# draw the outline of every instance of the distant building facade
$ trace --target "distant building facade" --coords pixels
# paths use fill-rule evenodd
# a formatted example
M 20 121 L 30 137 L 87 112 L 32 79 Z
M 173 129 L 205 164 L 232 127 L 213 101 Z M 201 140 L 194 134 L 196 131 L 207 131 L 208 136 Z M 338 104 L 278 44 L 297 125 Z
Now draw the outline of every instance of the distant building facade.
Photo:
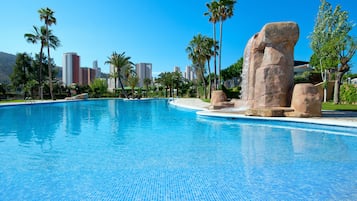
M 73 83 L 79 83 L 80 65 L 80 56 L 77 55 L 77 53 L 71 52 L 67 53 L 65 53 L 63 54 L 62 67 L 62 80 L 64 85 L 69 86 Z
M 84 67 L 80 68 L 79 84 L 82 85 L 89 85 L 93 82 L 96 77 L 96 70 L 92 68 Z
M 116 87 L 117 89 L 118 83 L 118 79 L 116 76 L 115 78 L 112 76 L 116 74 L 116 69 L 111 63 L 110 65 L 109 72 L 110 76 L 108 80 L 108 91 L 114 92 L 113 91 Z
M 181 72 L 180 67 L 176 66 L 175 65 L 173 72 Z
M 152 64 L 150 63 L 137 63 L 136 66 L 136 73 L 139 79 L 139 87 L 143 87 L 144 85 L 144 79 L 148 78 L 149 79 L 152 81 Z
M 190 81 L 193 81 L 194 79 L 194 71 L 193 71 L 191 66 L 186 66 L 186 70 L 184 74 L 184 78 Z
M 94 61 L 93 62 L 93 68 L 95 71 L 95 76 L 96 78 L 100 78 L 101 76 L 101 68 L 98 67 L 98 61 L 96 60 Z

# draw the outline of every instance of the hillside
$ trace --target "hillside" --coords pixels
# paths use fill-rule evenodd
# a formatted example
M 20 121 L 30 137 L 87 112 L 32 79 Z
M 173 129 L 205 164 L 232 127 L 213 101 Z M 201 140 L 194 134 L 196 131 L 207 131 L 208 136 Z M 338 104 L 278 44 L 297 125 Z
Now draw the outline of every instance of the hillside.
M 0 52 L 0 83 L 10 83 L 10 79 L 9 77 L 10 75 L 13 71 L 13 66 L 15 65 L 16 57 L 15 55 L 10 54 L 2 52 Z

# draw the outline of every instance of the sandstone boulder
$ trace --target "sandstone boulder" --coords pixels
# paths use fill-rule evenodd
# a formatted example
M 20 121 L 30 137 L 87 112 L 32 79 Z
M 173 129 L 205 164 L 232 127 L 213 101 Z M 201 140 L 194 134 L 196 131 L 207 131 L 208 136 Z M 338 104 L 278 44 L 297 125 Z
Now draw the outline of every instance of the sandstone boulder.
M 225 93 L 221 90 L 214 90 L 216 91 L 212 91 L 211 98 L 211 102 L 210 100 L 211 105 L 217 105 L 227 100 L 227 97 Z
M 317 87 L 310 83 L 305 83 L 303 84 L 297 84 L 295 85 L 293 93 L 291 106 L 294 110 L 294 112 L 289 113 L 285 114 L 288 116 L 305 117 L 321 117 L 322 98 Z
M 225 93 L 221 90 L 214 90 L 216 91 L 212 91 L 211 98 L 211 102 L 210 100 L 211 106 L 210 105 L 209 109 L 220 109 L 229 107 L 233 107 L 234 106 L 234 102 L 231 102 L 227 101 L 227 97 Z

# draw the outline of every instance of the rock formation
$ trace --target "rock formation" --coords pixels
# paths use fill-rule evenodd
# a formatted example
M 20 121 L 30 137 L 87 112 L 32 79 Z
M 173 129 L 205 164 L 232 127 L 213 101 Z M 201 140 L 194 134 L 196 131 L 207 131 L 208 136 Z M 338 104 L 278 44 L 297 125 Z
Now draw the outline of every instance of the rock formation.
M 304 117 L 321 116 L 321 97 L 317 88 L 311 84 L 299 84 L 294 87 L 294 47 L 299 37 L 299 28 L 297 24 L 293 22 L 278 22 L 266 24 L 261 31 L 253 36 L 248 42 L 244 52 L 244 56 L 241 89 L 241 100 L 234 102 L 234 106 L 246 109 L 245 114 L 251 116 L 263 116 L 267 117 L 278 116 L 285 116 Z M 230 105 L 225 100 L 225 96 L 222 91 L 212 94 L 211 105 L 211 109 L 219 109 Z
M 321 117 L 322 98 L 319 92 L 317 87 L 310 83 L 305 83 L 303 84 L 296 84 L 294 88 L 292 99 L 291 107 L 295 111 L 286 113 L 286 116 L 303 117 Z
M 299 29 L 297 24 L 293 22 L 279 22 L 266 24 L 259 33 L 255 34 L 249 41 L 245 50 L 243 69 L 243 85 L 246 84 L 246 86 L 242 86 L 242 98 L 246 103 L 249 108 L 283 107 L 289 106 L 294 83 L 293 79 L 294 47 L 299 37 Z

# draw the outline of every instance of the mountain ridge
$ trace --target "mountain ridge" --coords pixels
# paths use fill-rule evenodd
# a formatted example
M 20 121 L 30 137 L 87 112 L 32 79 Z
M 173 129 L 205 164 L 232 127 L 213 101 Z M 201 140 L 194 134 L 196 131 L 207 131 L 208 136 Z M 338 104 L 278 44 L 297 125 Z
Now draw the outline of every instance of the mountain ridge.
M 15 55 L 0 51 L 0 83 L 4 83 L 9 84 L 10 82 L 10 75 L 12 74 L 14 65 L 15 65 L 16 59 L 16 55 Z

